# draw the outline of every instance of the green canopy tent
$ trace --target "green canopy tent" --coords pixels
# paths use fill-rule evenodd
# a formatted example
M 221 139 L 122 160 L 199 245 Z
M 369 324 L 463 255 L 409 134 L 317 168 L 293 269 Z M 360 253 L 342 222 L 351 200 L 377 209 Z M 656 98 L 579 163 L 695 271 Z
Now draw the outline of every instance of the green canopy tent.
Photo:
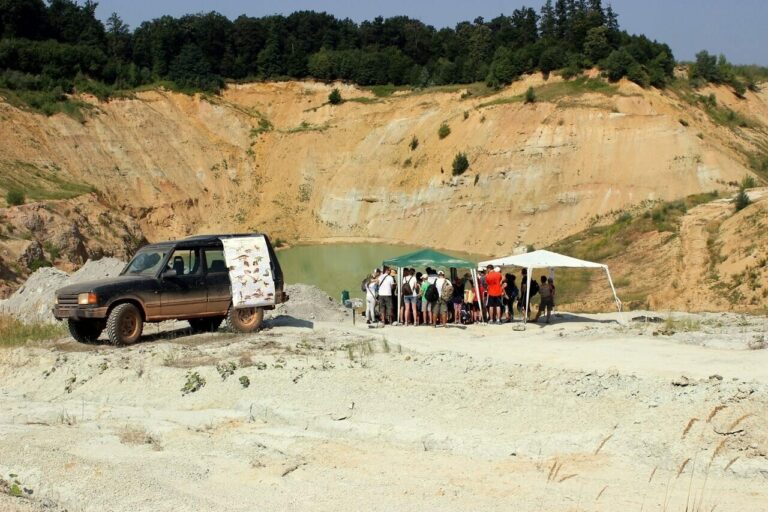
M 383 265 L 393 268 L 397 268 L 398 282 L 398 322 L 401 321 L 400 315 L 402 300 L 403 268 L 423 268 L 427 266 L 448 269 L 470 269 L 476 295 L 482 312 L 482 302 L 479 292 L 479 285 L 477 277 L 477 263 L 452 256 L 429 249 L 425 249 L 383 261 Z

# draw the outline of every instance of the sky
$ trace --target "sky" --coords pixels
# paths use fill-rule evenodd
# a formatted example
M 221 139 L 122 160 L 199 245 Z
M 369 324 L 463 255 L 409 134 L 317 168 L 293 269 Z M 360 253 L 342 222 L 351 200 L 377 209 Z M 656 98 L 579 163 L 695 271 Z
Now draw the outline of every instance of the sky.
M 693 60 L 695 54 L 703 48 L 714 54 L 724 53 L 731 62 L 742 64 L 757 64 L 768 66 L 768 0 L 612 0 L 611 4 L 618 13 L 621 27 L 631 33 L 642 34 L 670 45 L 677 60 Z M 360 0 L 216 0 L 99 0 L 97 15 L 105 21 L 113 11 L 134 29 L 142 22 L 168 14 L 175 16 L 214 10 L 232 19 L 242 14 L 256 17 L 273 14 L 287 14 L 299 10 L 324 11 L 341 18 L 350 18 L 358 22 L 378 16 L 407 15 L 439 28 L 450 27 L 461 21 L 471 21 L 479 16 L 490 19 L 500 14 L 510 14 L 515 9 L 525 5 L 539 9 L 545 0 L 390 0 L 373 2 Z

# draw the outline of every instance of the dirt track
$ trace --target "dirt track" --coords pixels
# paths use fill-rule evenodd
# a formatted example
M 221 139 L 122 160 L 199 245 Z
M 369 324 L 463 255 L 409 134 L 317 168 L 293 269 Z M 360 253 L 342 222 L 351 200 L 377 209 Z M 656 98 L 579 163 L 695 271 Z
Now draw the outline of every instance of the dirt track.
M 695 332 L 652 335 L 666 329 L 665 324 L 616 323 L 613 314 L 594 317 L 560 317 L 555 325 L 518 332 L 507 326 L 438 329 L 390 328 L 379 329 L 278 318 L 272 328 L 252 337 L 228 334 L 188 336 L 184 330 L 161 333 L 134 347 L 82 346 L 63 340 L 0 352 L 0 475 L 7 481 L 10 473 L 32 493 L 29 500 L 0 498 L 0 508 L 69 510 L 436 510 L 686 510 L 762 510 L 768 502 L 768 350 L 748 350 L 766 335 L 767 320 L 724 315 L 689 317 L 699 328 Z M 195 392 L 181 395 L 189 372 L 197 372 L 206 384 Z M 230 376 L 221 364 L 230 362 L 237 366 Z M 239 381 L 244 375 L 250 382 L 246 389 Z

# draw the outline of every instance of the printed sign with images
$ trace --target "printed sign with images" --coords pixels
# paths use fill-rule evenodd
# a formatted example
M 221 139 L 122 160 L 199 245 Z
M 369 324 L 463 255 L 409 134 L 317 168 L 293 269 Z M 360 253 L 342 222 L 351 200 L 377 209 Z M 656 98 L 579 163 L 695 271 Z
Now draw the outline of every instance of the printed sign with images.
M 233 304 L 234 308 L 257 307 L 275 304 L 275 285 L 270 262 L 269 252 L 264 238 L 260 236 L 253 237 L 229 238 L 222 239 L 224 254 L 230 277 Z

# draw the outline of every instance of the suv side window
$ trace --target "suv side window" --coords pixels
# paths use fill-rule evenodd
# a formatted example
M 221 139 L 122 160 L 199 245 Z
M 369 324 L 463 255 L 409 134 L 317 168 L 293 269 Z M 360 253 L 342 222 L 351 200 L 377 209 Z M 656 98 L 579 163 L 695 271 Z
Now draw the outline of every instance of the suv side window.
M 224 256 L 223 249 L 217 249 L 211 248 L 209 249 L 204 249 L 206 268 L 207 273 L 224 273 L 228 271 Z
M 175 270 L 177 276 L 182 276 L 198 274 L 200 271 L 200 261 L 199 250 L 193 248 L 191 249 L 185 248 L 175 250 L 168 262 L 167 267 L 170 270 Z

